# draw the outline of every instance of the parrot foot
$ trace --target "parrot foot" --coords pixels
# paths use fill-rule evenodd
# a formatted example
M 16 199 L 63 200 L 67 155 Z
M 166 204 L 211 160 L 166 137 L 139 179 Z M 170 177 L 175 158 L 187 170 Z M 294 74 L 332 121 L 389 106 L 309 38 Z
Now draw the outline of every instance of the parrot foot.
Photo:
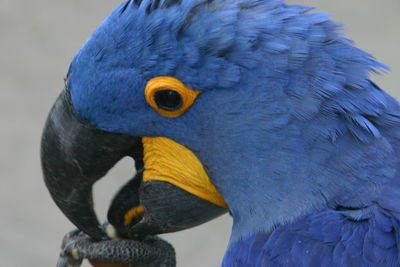
M 116 240 L 112 240 L 96 241 L 86 234 L 78 230 L 73 230 L 65 235 L 62 244 L 60 256 L 56 267 L 78 267 L 82 264 L 83 258 L 92 261 L 125 264 L 129 264 L 129 266 L 164 267 L 176 267 L 175 251 L 172 245 L 156 236 L 148 236 L 141 240 L 128 240 L 124 239 Z

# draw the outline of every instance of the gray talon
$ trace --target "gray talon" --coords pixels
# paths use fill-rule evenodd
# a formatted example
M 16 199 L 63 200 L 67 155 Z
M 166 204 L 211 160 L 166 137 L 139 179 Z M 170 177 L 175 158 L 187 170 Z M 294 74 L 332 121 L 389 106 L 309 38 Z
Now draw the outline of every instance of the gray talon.
M 74 259 L 74 258 L 62 256 L 60 255 L 56 266 L 59 267 L 77 267 L 81 266 L 83 260 L 82 259 L 78 260 Z
M 56 267 L 79 267 L 82 263 L 83 259 L 91 259 L 106 262 L 132 264 L 133 266 L 164 267 L 176 267 L 175 253 L 174 248 L 167 242 L 155 236 L 149 236 L 141 240 L 129 240 L 125 239 L 119 240 L 114 240 L 96 241 L 84 233 L 78 230 L 74 230 L 65 235 L 62 244 L 60 256 Z

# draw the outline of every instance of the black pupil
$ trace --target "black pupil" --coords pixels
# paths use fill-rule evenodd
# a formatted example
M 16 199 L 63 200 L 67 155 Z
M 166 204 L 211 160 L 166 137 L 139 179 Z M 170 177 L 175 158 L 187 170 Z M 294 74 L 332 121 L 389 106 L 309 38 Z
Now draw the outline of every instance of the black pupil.
M 181 95 L 177 92 L 173 90 L 168 89 L 164 89 L 155 93 L 154 98 L 155 101 L 157 105 L 160 109 L 163 109 L 169 111 L 174 111 L 179 109 L 182 105 L 182 99 Z

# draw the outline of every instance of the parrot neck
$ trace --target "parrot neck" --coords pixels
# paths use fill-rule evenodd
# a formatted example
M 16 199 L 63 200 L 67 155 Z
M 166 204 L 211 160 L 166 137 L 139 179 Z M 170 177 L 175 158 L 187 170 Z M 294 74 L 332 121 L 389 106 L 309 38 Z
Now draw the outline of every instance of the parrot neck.
M 214 157 L 210 157 L 210 152 L 204 155 L 199 154 L 200 159 L 204 162 L 211 179 L 226 201 L 234 220 L 231 241 L 235 242 L 258 233 L 269 234 L 276 226 L 286 224 L 306 215 L 329 208 L 334 209 L 339 206 L 350 207 L 358 207 L 369 204 L 381 191 L 381 187 L 395 176 L 396 161 L 387 142 L 384 138 L 372 138 L 368 144 L 357 142 L 350 133 L 346 133 L 333 142 L 328 139 L 317 139 L 308 132 L 319 125 L 321 120 L 302 122 L 293 120 L 284 127 L 270 131 L 267 138 L 262 135 L 249 135 L 247 139 L 242 138 L 225 140 L 233 144 L 222 143 L 224 139 L 220 139 L 221 145 L 211 153 Z
M 281 226 L 277 225 L 273 232 L 266 233 L 260 232 L 244 237 L 230 243 L 224 257 L 222 267 L 235 266 L 240 262 L 240 266 L 257 266 L 261 265 L 274 266 L 279 265 L 278 262 L 284 262 L 291 255 L 298 255 L 297 259 L 304 257 L 314 257 L 318 254 L 306 252 L 311 248 L 319 247 L 321 252 L 327 243 L 339 245 L 348 235 L 360 230 L 359 235 L 353 239 L 361 242 L 373 239 L 368 236 L 371 233 L 380 232 L 383 224 L 393 232 L 393 227 L 397 228 L 399 220 L 400 179 L 394 179 L 383 187 L 380 195 L 376 197 L 371 205 L 365 206 L 359 209 L 347 209 L 343 207 L 336 211 L 331 210 L 327 210 L 312 214 L 301 218 L 288 225 Z M 367 221 L 368 227 L 361 230 L 362 229 Z M 382 213 L 384 209 L 384 220 L 382 220 Z M 293 257 L 290 266 L 294 266 Z M 307 261 L 306 265 L 311 262 L 315 263 L 315 261 Z M 274 261 L 278 258 L 283 261 Z M 378 224 L 376 220 L 381 220 Z M 342 229 L 340 231 L 332 229 Z M 383 235 L 379 233 L 379 238 Z M 397 252 L 392 254 L 397 255 Z M 262 261 L 264 265 L 260 264 Z

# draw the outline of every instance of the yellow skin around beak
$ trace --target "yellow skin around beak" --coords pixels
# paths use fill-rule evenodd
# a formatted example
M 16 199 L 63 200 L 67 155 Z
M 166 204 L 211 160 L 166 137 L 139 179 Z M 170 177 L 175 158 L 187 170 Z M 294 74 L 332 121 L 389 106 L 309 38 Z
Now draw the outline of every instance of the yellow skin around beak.
M 140 205 L 134 207 L 127 212 L 124 217 L 124 223 L 125 225 L 129 225 L 132 221 L 132 220 L 138 216 L 142 215 L 144 212 L 144 206 Z
M 144 160 L 143 182 L 154 180 L 167 182 L 176 186 L 200 198 L 227 209 L 227 204 L 211 181 L 199 159 L 186 147 L 168 138 L 162 137 L 142 137 Z M 143 214 L 145 209 L 141 204 L 130 209 L 124 216 L 124 224 L 129 225 L 134 218 Z
M 142 139 L 144 150 L 144 166 L 143 181 L 157 180 L 167 182 L 172 184 L 198 197 L 222 207 L 227 208 L 227 204 L 211 181 L 199 159 L 186 147 L 168 138 L 162 137 L 143 137 Z

